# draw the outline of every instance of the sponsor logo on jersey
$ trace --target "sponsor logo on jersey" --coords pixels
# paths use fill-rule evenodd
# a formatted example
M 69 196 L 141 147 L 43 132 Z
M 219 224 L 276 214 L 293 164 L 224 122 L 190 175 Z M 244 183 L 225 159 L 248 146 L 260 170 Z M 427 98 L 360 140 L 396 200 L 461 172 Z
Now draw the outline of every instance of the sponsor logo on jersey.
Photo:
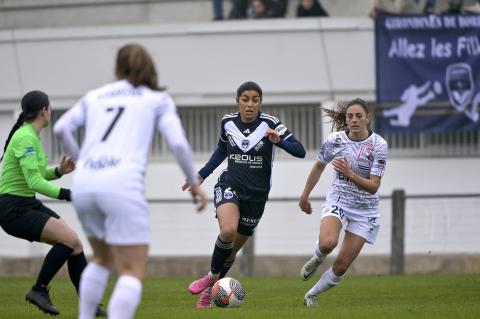
M 258 151 L 264 146 L 264 142 L 262 141 L 261 141 L 257 143 L 254 148 L 257 152 Z
M 248 147 L 250 143 L 250 141 L 246 139 L 245 139 L 243 140 L 242 141 L 242 148 L 244 149 L 248 148 Z
M 386 161 L 383 159 L 379 159 L 378 162 L 379 164 L 384 165 L 386 164 Z
M 243 133 L 248 134 L 250 134 L 251 133 L 249 129 L 247 127 L 247 129 L 243 131 Z
M 287 130 L 286 126 L 282 124 L 280 124 L 280 125 L 275 128 L 275 129 L 278 133 L 280 136 L 284 134 L 285 134 L 285 133 Z
M 231 154 L 228 158 L 235 161 L 235 163 L 244 164 L 252 164 L 261 165 L 263 162 L 263 158 L 262 156 L 258 156 L 245 154 Z
M 118 158 L 107 156 L 102 156 L 97 159 L 87 159 L 85 162 L 84 166 L 91 169 L 98 170 L 114 167 L 118 165 L 118 164 L 122 161 Z

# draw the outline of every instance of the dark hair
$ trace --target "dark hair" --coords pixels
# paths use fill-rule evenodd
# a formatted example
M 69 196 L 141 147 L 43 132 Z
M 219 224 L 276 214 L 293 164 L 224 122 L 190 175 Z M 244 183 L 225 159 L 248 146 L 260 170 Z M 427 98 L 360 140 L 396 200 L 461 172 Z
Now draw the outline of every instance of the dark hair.
M 348 126 L 346 122 L 346 114 L 349 107 L 355 105 L 359 105 L 365 110 L 366 114 L 370 113 L 367 102 L 360 98 L 356 98 L 346 103 L 338 103 L 335 109 L 331 110 L 332 109 L 321 108 L 327 114 L 325 115 L 331 118 L 332 126 L 338 131 L 347 130 Z
M 240 85 L 237 90 L 237 94 L 236 99 L 238 100 L 241 95 L 244 91 L 256 91 L 259 95 L 261 99 L 262 97 L 262 92 L 263 94 L 261 87 L 256 83 L 252 81 L 248 81 Z
M 116 76 L 120 79 L 126 79 L 134 86 L 144 85 L 153 90 L 161 90 L 158 84 L 158 76 L 154 65 L 153 60 L 146 50 L 141 46 L 137 44 L 128 44 L 119 49 L 117 54 L 115 72 Z
M 4 154 L 13 135 L 23 124 L 25 122 L 29 122 L 35 119 L 38 115 L 40 111 L 44 108 L 49 106 L 49 98 L 47 94 L 41 91 L 30 91 L 23 96 L 21 103 L 22 111 L 16 121 L 9 134 L 4 147 Z M 3 158 L 3 154 L 0 159 L 1 161 Z

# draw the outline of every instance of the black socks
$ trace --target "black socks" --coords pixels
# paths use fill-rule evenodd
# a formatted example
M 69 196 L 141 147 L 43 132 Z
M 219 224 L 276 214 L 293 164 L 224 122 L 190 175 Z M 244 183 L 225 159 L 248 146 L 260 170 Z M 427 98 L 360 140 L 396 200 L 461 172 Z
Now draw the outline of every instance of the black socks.
M 57 244 L 52 247 L 48 253 L 45 258 L 42 266 L 37 278 L 34 288 L 38 289 L 42 287 L 46 287 L 50 282 L 55 275 L 67 260 L 70 256 L 73 251 L 73 249 L 69 247 L 62 244 Z
M 227 259 L 230 255 L 233 249 L 233 241 L 226 243 L 221 240 L 219 236 L 216 242 L 212 256 L 211 265 L 211 271 L 213 274 L 217 274 L 221 273 L 224 267 L 224 265 Z M 228 271 L 229 267 L 227 270 Z

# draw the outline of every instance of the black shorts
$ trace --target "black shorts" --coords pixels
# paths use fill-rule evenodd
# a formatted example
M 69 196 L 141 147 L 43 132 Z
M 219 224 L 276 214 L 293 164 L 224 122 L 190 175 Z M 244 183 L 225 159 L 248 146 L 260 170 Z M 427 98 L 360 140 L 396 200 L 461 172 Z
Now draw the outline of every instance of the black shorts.
M 216 208 L 225 203 L 234 203 L 239 207 L 240 217 L 237 229 L 237 233 L 247 236 L 252 236 L 256 227 L 260 221 L 263 214 L 266 202 L 266 196 L 257 197 L 257 198 L 242 193 L 229 186 L 222 183 L 217 183 L 214 188 L 214 204 Z
M 59 219 L 61 217 L 42 204 L 43 203 L 34 197 L 26 197 L 3 194 L 0 197 L 0 225 L 6 233 L 13 236 L 31 241 L 40 241 L 43 229 L 49 218 L 52 217 Z

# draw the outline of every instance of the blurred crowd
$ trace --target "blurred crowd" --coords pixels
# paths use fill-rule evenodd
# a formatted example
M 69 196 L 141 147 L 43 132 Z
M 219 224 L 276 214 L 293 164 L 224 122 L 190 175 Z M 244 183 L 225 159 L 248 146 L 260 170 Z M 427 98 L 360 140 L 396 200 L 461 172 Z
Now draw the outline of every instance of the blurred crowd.
M 287 13 L 288 0 L 231 0 L 231 9 L 227 17 L 224 17 L 223 0 L 213 0 L 214 20 L 223 20 L 224 18 L 233 19 L 247 19 L 270 18 L 278 18 L 285 17 Z M 296 13 L 296 17 L 316 17 L 329 16 L 318 0 L 299 0 L 298 3 Z
M 369 15 L 374 19 L 378 11 L 383 11 L 395 14 L 433 14 L 456 13 L 460 14 L 471 13 L 480 13 L 480 0 L 371 0 L 371 9 Z M 288 0 L 228 0 L 231 8 L 228 15 L 224 16 L 224 0 L 212 0 L 213 4 L 213 20 L 234 19 L 281 18 L 287 16 Z M 330 15 L 324 8 L 319 0 L 297 0 L 295 17 L 326 17 Z
M 457 14 L 480 13 L 480 0 L 373 0 L 373 4 L 370 13 L 371 18 L 375 18 L 378 11 L 382 11 L 394 14 Z

